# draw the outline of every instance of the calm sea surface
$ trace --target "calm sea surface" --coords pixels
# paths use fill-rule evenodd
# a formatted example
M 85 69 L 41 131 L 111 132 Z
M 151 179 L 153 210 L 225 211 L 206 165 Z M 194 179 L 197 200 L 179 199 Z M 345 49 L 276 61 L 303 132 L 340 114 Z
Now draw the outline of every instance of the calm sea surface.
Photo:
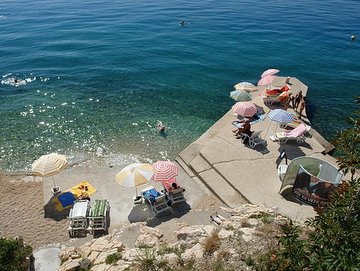
M 257 82 L 261 73 L 268 68 L 279 68 L 281 76 L 293 75 L 309 85 L 308 108 L 313 127 L 330 140 L 336 130 L 345 127 L 342 117 L 356 109 L 352 98 L 360 93 L 360 0 L 308 0 L 216 1 L 202 0 L 188 1 L 170 0 L 148 1 L 92 0 L 88 1 L 42 0 L 1 0 L 0 5 L 0 103 L 0 170 L 24 170 L 40 155 L 54 151 L 67 154 L 74 163 L 90 158 L 107 159 L 111 163 L 131 162 L 135 160 L 152 161 L 174 157 L 204 132 L 235 103 L 228 97 L 233 85 L 241 81 Z M 168 128 L 165 136 L 160 136 L 155 127 L 157 120 L 163 121 Z M 354 33 L 359 38 L 354 43 L 349 40 Z M 178 26 L 180 19 L 185 21 L 185 27 Z M 13 86 L 15 78 L 19 80 L 17 86 Z

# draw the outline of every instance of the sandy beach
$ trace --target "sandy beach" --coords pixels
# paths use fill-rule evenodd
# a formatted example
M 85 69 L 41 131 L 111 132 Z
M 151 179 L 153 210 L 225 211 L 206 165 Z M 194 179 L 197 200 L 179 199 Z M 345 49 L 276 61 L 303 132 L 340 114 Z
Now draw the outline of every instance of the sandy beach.
M 122 187 L 115 182 L 114 176 L 123 166 L 110 167 L 105 165 L 95 165 L 90 163 L 69 168 L 55 177 L 56 182 L 64 189 L 69 188 L 81 180 L 89 180 L 98 190 L 92 195 L 91 199 L 106 198 L 110 201 L 111 209 L 110 215 L 111 219 L 109 233 L 125 224 L 133 222 L 145 222 L 149 225 L 159 227 L 166 235 L 170 236 L 175 228 L 182 223 L 191 225 L 198 224 L 210 224 L 209 215 L 217 211 L 222 204 L 209 193 L 205 192 L 198 184 L 194 182 L 180 169 L 179 178 L 186 189 L 185 196 L 188 202 L 174 212 L 158 217 L 154 217 L 145 204 L 136 207 L 132 201 L 134 189 Z M 0 210 L 4 219 L 0 220 L 0 235 L 9 237 L 22 236 L 25 242 L 29 244 L 36 250 L 41 247 L 51 244 L 83 243 L 93 237 L 74 239 L 70 239 L 67 230 L 68 226 L 67 213 L 58 213 L 53 209 L 47 209 L 51 203 L 52 194 L 49 192 L 52 185 L 51 179 L 15 174 L 0 173 L 0 183 L 2 194 L 0 201 Z M 152 183 L 150 185 L 158 185 Z
M 0 173 L 0 185 L 2 193 L 0 201 L 0 210 L 2 218 L 0 221 L 0 235 L 12 237 L 17 236 L 22 236 L 25 242 L 36 248 L 52 243 L 66 242 L 69 238 L 67 232 L 67 220 L 57 221 L 48 218 L 44 218 L 43 199 L 43 183 L 38 181 L 34 181 L 32 177 L 13 175 L 8 175 L 4 173 Z

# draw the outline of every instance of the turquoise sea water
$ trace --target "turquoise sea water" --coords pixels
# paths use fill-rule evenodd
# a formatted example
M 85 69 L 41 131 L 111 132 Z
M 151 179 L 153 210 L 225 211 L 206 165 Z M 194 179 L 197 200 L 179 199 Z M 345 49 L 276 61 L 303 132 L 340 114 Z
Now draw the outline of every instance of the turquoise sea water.
M 55 151 L 67 154 L 73 162 L 93 157 L 108 159 L 112 164 L 136 160 L 147 161 L 167 158 L 171 159 L 203 133 L 232 106 L 233 102 L 228 96 L 233 85 L 241 81 L 257 82 L 261 73 L 268 68 L 279 68 L 282 76 L 295 76 L 309 86 L 307 107 L 313 126 L 329 140 L 334 134 L 334 130 L 345 127 L 342 116 L 355 110 L 352 96 L 360 94 L 360 1 L 281 0 L 245 1 L 181 1 L 177 0 L 159 1 L 99 1 L 2 0 L 0 4 L 0 72 L 2 83 L 0 87 L 0 169 L 22 170 L 30 166 L 34 159 L 43 154 Z M 158 119 L 167 125 L 166 135 L 161 137 L 155 128 Z M 12 85 L 14 78 L 21 80 L 18 87 Z M 354 34 L 358 36 L 358 40 L 351 42 L 349 37 Z M 180 19 L 185 21 L 185 27 L 178 26 Z

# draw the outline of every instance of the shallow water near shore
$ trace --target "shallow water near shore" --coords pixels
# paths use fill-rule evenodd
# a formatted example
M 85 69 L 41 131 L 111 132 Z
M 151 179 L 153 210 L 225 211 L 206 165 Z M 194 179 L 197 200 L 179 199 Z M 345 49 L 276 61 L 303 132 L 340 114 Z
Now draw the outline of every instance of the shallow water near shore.
M 196 139 L 229 110 L 234 102 L 228 96 L 234 85 L 241 81 L 256 82 L 266 68 L 280 68 L 280 75 L 297 77 L 309 86 L 307 108 L 313 127 L 330 141 L 337 129 L 346 127 L 343 117 L 356 109 L 353 99 L 354 95 L 359 95 L 360 45 L 359 21 L 360 1 L 310 1 L 194 1 L 186 3 L 179 1 L 104 1 L 94 0 L 85 2 L 67 1 L 54 1 L 9 1 L 0 2 L 0 49 L 0 80 L 0 170 L 27 170 L 34 159 L 43 154 L 55 151 L 67 154 L 73 164 L 92 158 L 106 160 L 108 164 L 121 164 L 138 160 L 151 162 L 160 159 L 174 159 L 179 152 Z M 165 135 L 160 135 L 155 127 L 158 119 L 167 126 Z M 354 42 L 349 41 L 352 34 L 359 36 Z M 177 24 L 181 20 L 185 21 L 184 27 Z

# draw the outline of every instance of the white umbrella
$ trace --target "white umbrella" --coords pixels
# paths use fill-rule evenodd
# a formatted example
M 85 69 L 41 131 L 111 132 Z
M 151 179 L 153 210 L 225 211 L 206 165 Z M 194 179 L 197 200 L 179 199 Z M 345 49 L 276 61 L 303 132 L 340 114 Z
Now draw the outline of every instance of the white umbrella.
M 33 162 L 32 167 L 32 174 L 36 176 L 46 177 L 53 176 L 59 173 L 66 168 L 68 164 L 67 160 L 65 156 L 57 153 L 53 153 L 45 155 L 44 155 L 40 157 L 40 158 Z M 57 188 L 53 177 L 53 181 L 54 187 L 55 188 Z M 55 189 L 52 191 L 56 192 L 56 190 Z
M 117 182 L 121 185 L 125 187 L 135 187 L 136 193 L 137 196 L 137 187 L 142 185 L 148 183 L 152 177 L 154 172 L 152 166 L 149 164 L 134 163 L 129 165 L 124 168 L 117 174 L 115 178 Z
M 253 84 L 249 82 L 241 82 L 235 85 L 234 86 L 235 90 L 251 92 L 257 91 L 257 87 Z
M 287 111 L 286 111 L 282 109 L 274 109 L 269 112 L 268 117 L 273 121 L 281 123 L 290 123 L 288 122 L 294 121 L 293 120 L 295 116 Z
M 252 97 L 250 93 L 249 95 L 249 93 L 245 91 L 240 91 L 236 90 L 231 92 L 230 91 L 230 96 L 233 100 L 238 101 L 248 101 L 252 100 Z

